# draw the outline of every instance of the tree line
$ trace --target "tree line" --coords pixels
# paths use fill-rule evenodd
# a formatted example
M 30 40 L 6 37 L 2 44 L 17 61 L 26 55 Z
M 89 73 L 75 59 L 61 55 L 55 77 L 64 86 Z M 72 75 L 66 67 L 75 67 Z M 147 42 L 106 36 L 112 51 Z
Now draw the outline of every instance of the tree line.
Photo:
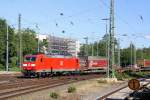
M 136 61 L 140 59 L 150 59 L 150 47 L 146 48 L 135 48 L 135 46 L 132 42 L 127 48 L 124 48 L 120 49 L 120 55 L 118 53 L 119 51 L 117 47 L 118 43 L 118 42 L 115 38 L 115 64 L 117 65 L 119 61 L 118 58 L 120 56 L 120 66 L 124 67 L 126 66 L 133 65 L 134 63 L 134 61 Z M 107 41 L 108 35 L 104 35 L 102 39 L 96 42 L 89 44 L 84 44 L 81 46 L 79 56 L 86 56 L 84 55 L 93 56 L 97 56 L 106 57 L 107 55 Z
M 8 58 L 9 66 L 9 70 L 17 68 L 19 64 L 18 61 L 19 63 L 19 55 L 20 41 L 19 43 L 20 39 L 19 36 L 21 33 L 22 39 L 22 56 L 23 56 L 27 54 L 32 54 L 36 52 L 37 51 L 37 47 L 38 47 L 36 35 L 37 33 L 32 29 L 27 28 L 23 29 L 21 29 L 20 33 L 14 28 L 10 25 L 8 25 L 8 39 L 9 45 L 8 43 L 9 50 L 8 55 L 9 53 L 9 60 Z M 6 44 L 7 40 L 6 38 L 7 36 L 6 31 L 7 33 L 7 28 L 6 28 L 8 23 L 7 23 L 5 19 L 0 19 L 0 44 L 1 42 L 0 47 L 0 70 L 5 70 L 6 62 Z M 45 45 L 47 45 L 47 41 L 46 40 L 44 41 L 40 41 L 40 46 Z

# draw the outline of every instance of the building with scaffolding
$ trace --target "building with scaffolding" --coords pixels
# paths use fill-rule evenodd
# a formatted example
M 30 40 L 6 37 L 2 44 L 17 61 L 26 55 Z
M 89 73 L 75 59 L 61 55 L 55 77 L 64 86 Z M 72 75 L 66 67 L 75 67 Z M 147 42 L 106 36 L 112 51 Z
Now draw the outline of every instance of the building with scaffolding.
M 80 42 L 74 39 L 68 38 L 57 37 L 55 36 L 49 35 L 48 37 L 48 41 L 49 45 L 48 43 L 48 48 L 47 52 L 50 54 L 54 55 L 58 54 L 59 55 L 70 55 L 76 57 L 78 56 L 78 52 L 80 51 Z

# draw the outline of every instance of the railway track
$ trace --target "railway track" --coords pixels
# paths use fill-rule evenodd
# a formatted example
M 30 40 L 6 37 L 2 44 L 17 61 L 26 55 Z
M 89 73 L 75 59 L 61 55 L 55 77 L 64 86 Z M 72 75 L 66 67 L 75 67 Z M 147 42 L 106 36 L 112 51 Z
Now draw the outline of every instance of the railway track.
M 37 84 L 41 84 L 41 81 L 47 82 L 51 83 L 49 82 L 57 80 L 59 79 L 44 79 L 46 80 L 42 79 L 38 79 L 40 80 L 33 80 L 23 81 L 19 81 L 12 83 L 13 82 L 8 82 L 4 84 L 0 84 L 0 90 L 11 89 L 12 88 L 25 87 L 29 85 L 30 84 L 31 85 L 35 85 L 35 82 Z M 42 84 L 43 84 L 43 83 L 42 82 Z
M 14 88 L 17 86 L 13 86 L 11 89 L 5 88 L 4 87 L 1 91 L 0 89 L 0 100 L 2 100 L 17 96 L 25 94 L 34 92 L 46 89 L 51 88 L 58 86 L 59 86 L 72 83 L 85 80 L 96 78 L 104 76 L 101 74 L 96 74 L 92 75 L 88 75 L 78 76 L 79 75 L 75 76 L 71 76 L 63 77 L 59 79 L 59 78 L 54 80 L 50 79 L 46 81 L 42 82 L 40 80 L 38 84 L 28 84 L 28 86 L 23 86 L 23 85 L 17 88 Z M 7 87 L 7 86 L 8 85 L 4 86 Z

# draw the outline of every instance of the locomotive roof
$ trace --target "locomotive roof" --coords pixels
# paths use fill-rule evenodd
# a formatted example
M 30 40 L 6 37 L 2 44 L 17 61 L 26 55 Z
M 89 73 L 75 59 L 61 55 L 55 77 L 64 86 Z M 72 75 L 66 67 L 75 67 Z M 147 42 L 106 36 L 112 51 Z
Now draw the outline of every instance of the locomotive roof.
M 105 61 L 106 57 L 96 56 L 80 56 L 77 58 L 83 59 L 87 58 L 89 60 L 95 60 L 104 59 Z
M 30 57 L 28 56 L 32 57 L 36 57 L 38 55 L 25 55 L 25 57 Z
M 47 57 L 56 58 L 72 58 L 72 56 L 59 55 L 46 55 Z
M 88 59 L 106 59 L 106 57 L 98 56 L 89 56 Z
M 73 56 L 69 55 L 44 55 L 47 57 L 52 58 L 73 58 Z M 30 54 L 32 55 L 25 55 L 25 57 L 37 57 L 39 55 L 43 55 L 45 54 L 38 54 L 34 55 Z

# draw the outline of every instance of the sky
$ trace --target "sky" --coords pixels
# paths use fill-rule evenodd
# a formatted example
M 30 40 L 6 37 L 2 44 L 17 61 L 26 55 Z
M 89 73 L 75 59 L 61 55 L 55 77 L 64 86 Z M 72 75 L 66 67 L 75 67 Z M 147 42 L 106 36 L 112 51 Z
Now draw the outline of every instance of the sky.
M 109 18 L 109 6 L 110 0 L 0 0 L 1 1 L 0 6 L 1 7 L 0 12 L 0 18 L 6 19 L 8 23 L 17 29 L 18 19 L 18 15 L 20 12 L 21 16 L 21 27 L 24 28 L 31 28 L 40 33 L 41 34 L 49 34 L 61 37 L 70 37 L 78 40 L 82 42 L 83 43 L 85 43 L 84 37 L 89 37 L 89 43 L 91 43 L 97 41 L 103 37 L 106 32 L 106 21 L 105 21 L 101 19 L 108 18 Z M 150 23 L 150 19 L 149 21 L 150 15 L 149 10 L 150 8 L 149 3 L 150 5 L 150 0 L 115 0 L 115 37 L 120 40 L 120 44 L 121 48 L 128 47 L 131 42 L 133 42 L 136 46 L 138 48 L 146 47 L 150 47 L 150 27 L 149 29 Z M 109 20 L 107 24 L 109 28 Z M 35 26 L 38 25 L 38 28 Z

